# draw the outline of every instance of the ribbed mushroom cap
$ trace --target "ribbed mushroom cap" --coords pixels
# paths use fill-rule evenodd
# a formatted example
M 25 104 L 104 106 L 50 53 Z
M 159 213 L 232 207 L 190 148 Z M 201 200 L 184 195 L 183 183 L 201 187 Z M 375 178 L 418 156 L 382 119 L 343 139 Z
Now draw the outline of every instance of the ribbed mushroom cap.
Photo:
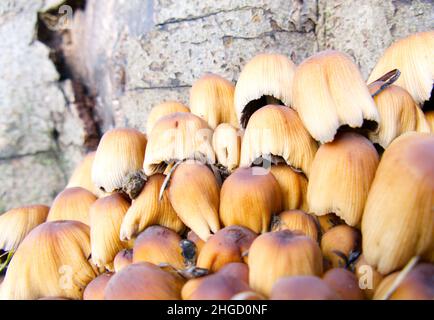
M 380 273 L 386 274 L 403 267 L 414 255 L 422 255 L 428 251 L 433 241 L 434 219 L 433 201 L 434 197 L 434 135 L 411 132 L 405 134 L 394 140 L 384 153 L 378 168 L 367 199 L 362 221 L 363 249 L 364 255 L 368 263 L 377 268 Z
M 45 297 L 62 297 L 72 299 L 81 299 L 85 288 L 90 281 L 97 276 L 97 271 L 89 261 L 91 252 L 89 230 L 89 226 L 77 221 L 54 221 L 44 223 L 32 230 L 17 249 L 8 267 L 5 279 L 1 288 L 1 299 L 37 299 Z
M 125 180 L 128 176 L 139 172 L 142 168 L 145 153 L 146 143 L 146 136 L 137 130 L 129 128 L 117 128 L 109 131 L 104 134 L 98 146 L 92 168 L 92 180 L 97 187 L 105 192 L 112 192 L 120 189 L 124 186 Z
M 310 167 L 317 149 L 317 144 L 304 127 L 303 124 L 295 111 L 288 107 L 275 105 L 267 105 L 254 113 L 250 119 L 244 134 L 242 141 L 241 152 L 240 167 L 248 167 L 260 157 L 279 156 L 289 165 L 294 168 L 303 171 L 308 177 L 310 172 Z
M 314 139 L 323 143 L 332 141 L 341 126 L 348 126 L 352 128 L 375 128 L 380 119 L 377 109 L 367 87 L 357 66 L 347 54 L 331 50 L 327 50 L 316 54 L 302 62 L 297 68 L 294 76 L 293 95 L 293 106 L 297 111 L 304 125 Z
M 124 268 L 113 276 L 108 283 L 105 289 L 105 300 L 180 300 L 180 292 L 184 282 L 181 279 L 170 273 L 162 270 L 154 264 L 143 262 L 132 264 Z
M 52 204 L 46 221 L 67 220 L 74 220 L 79 221 L 90 226 L 89 213 L 90 208 L 94 202 L 99 198 L 95 195 L 86 189 L 80 187 L 71 187 L 64 190 L 57 195 Z
M 95 185 L 92 180 L 92 168 L 96 153 L 97 152 L 89 152 L 83 159 L 76 167 L 70 177 L 66 188 L 79 187 L 83 188 L 89 191 L 98 196 L 102 195 L 102 192 Z
M 190 102 L 191 112 L 205 120 L 211 128 L 215 128 L 222 123 L 228 123 L 235 127 L 239 127 L 234 105 L 234 92 L 235 88 L 233 84 L 229 81 L 220 76 L 213 74 L 206 74 L 194 82 L 190 92 Z
M 302 275 L 310 275 L 321 276 L 323 269 L 321 251 L 317 243 L 310 238 L 300 233 L 283 230 L 283 231 L 269 232 L 261 235 L 254 240 L 249 251 L 249 258 L 248 262 L 249 268 L 249 281 L 251 288 L 255 291 L 267 296 L 271 294 L 272 287 L 278 279 L 285 276 Z
M 300 209 L 306 211 L 308 210 L 307 197 L 307 190 L 308 182 L 306 177 L 303 173 L 294 171 L 290 166 L 284 164 L 271 165 L 271 172 L 276 179 L 279 184 L 281 190 L 282 196 L 282 209 L 287 210 Z
M 399 69 L 401 73 L 395 84 L 407 90 L 418 104 L 422 104 L 424 101 L 429 100 L 434 80 L 434 59 L 433 55 L 434 49 L 434 31 L 428 31 L 426 32 L 419 32 L 397 41 L 390 46 L 379 60 L 371 73 L 368 80 L 369 83 L 374 81 L 390 70 Z
M 220 195 L 220 218 L 223 225 L 226 226 L 237 225 L 246 227 L 257 233 L 262 233 L 268 231 L 270 226 L 271 216 L 281 211 L 282 202 L 280 188 L 274 176 L 269 172 L 265 174 L 256 174 L 255 168 L 238 168 L 223 183 Z
M 206 241 L 212 233 L 217 232 L 220 228 L 220 223 L 218 214 L 219 210 L 219 202 L 220 188 L 216 179 L 212 171 L 205 165 L 196 161 L 189 160 L 180 164 L 172 174 L 168 191 L 169 199 L 172 206 L 175 211 L 184 224 L 196 233 L 202 240 Z
M 152 225 L 160 225 L 171 229 L 176 232 L 182 232 L 186 226 L 183 223 L 178 217 L 171 204 L 168 197 L 168 190 L 165 190 L 161 199 L 159 199 L 160 190 L 165 178 L 165 176 L 161 174 L 154 174 L 149 178 L 139 196 L 132 201 L 132 205 L 128 210 L 123 220 L 120 232 L 120 238 L 123 240 L 129 240 L 137 236 L 142 231 Z
M 429 127 L 425 124 L 426 120 L 420 117 L 422 112 L 417 105 L 409 93 L 404 89 L 395 85 L 391 85 L 374 97 L 374 100 L 382 120 L 380 124 L 375 131 L 369 133 L 369 137 L 372 142 L 377 143 L 385 149 L 395 138 L 408 131 L 429 132 Z M 383 82 L 376 82 L 370 86 L 370 91 L 372 92 L 379 88 Z
M 96 266 L 103 267 L 113 272 L 113 261 L 117 253 L 122 249 L 130 247 L 130 243 L 121 241 L 120 236 L 120 230 L 122 221 L 130 205 L 129 203 L 124 197 L 117 193 L 99 199 L 90 207 L 90 216 L 92 255 L 92 259 Z
M 11 209 L 0 216 L 0 249 L 6 251 L 13 251 L 17 249 L 20 244 L 30 231 L 41 223 L 45 222 L 50 208 L 44 205 L 30 205 Z
M 146 130 L 147 134 L 150 134 L 156 122 L 163 117 L 177 112 L 190 112 L 190 109 L 182 103 L 174 101 L 168 101 L 157 105 L 153 107 L 150 111 L 147 119 Z
M 358 226 L 361 220 L 368 193 L 376 171 L 379 161 L 378 153 L 372 143 L 366 138 L 356 133 L 350 132 L 345 132 L 338 135 L 333 142 L 321 145 L 316 154 L 312 164 L 307 191 L 307 199 L 309 207 L 309 212 L 319 216 L 330 213 L 334 213 L 341 218 L 349 225 L 354 226 Z
M 315 216 L 306 213 L 300 210 L 288 210 L 282 212 L 278 215 L 273 218 L 272 227 L 272 231 L 288 230 L 292 231 L 296 231 L 300 232 L 318 242 L 320 232 L 319 228 L 319 224 Z
M 164 165 L 176 160 L 195 159 L 203 160 L 207 163 L 211 164 L 215 164 L 215 154 L 212 148 L 212 136 L 213 132 L 205 121 L 194 114 L 188 113 L 181 113 L 177 112 L 162 118 L 154 125 L 154 127 L 148 138 L 148 142 L 143 166 L 145 173 L 149 176 L 155 173 L 162 173 L 164 170 Z
M 292 105 L 292 92 L 293 78 L 295 67 L 294 63 L 284 55 L 267 53 L 269 54 L 261 54 L 256 56 L 245 65 L 240 75 L 235 88 L 235 106 L 238 120 L 242 128 L 246 128 L 248 122 L 251 115 L 258 109 L 270 103 L 267 97 L 271 97 L 275 102 L 279 101 L 288 107 Z
M 234 262 L 248 262 L 248 258 L 247 254 L 251 244 L 256 237 L 256 233 L 247 228 L 239 226 L 229 226 L 220 230 L 205 243 L 198 257 L 197 265 L 198 267 L 207 269 L 212 272 L 216 272 L 229 263 Z
M 238 132 L 236 128 L 231 125 L 226 123 L 222 123 L 217 126 L 214 131 L 213 136 L 212 143 L 215 154 L 217 159 L 217 163 L 221 165 L 231 172 L 239 166 L 241 147 L 241 136 Z
M 420 263 L 413 268 L 390 294 L 389 300 L 434 300 L 434 265 L 430 263 Z M 378 288 L 375 292 L 374 299 L 380 299 L 384 297 L 384 295 L 388 293 L 400 273 L 401 272 L 394 272 L 383 279 L 383 281 L 379 284 Z

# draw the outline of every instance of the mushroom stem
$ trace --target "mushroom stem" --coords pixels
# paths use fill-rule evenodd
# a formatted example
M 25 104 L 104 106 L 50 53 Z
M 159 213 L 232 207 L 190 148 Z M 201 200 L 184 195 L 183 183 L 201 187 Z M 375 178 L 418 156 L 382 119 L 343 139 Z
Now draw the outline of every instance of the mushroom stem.
M 396 278 L 390 287 L 387 291 L 383 296 L 378 299 L 380 300 L 388 300 L 390 297 L 403 281 L 409 273 L 418 262 L 420 258 L 420 256 L 414 256 L 401 271 Z

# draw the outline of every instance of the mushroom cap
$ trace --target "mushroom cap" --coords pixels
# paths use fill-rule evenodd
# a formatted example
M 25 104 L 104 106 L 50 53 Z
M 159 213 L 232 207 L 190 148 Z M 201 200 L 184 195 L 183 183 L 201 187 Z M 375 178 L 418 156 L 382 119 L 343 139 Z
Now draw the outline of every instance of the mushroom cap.
M 349 226 L 358 226 L 361 220 L 368 193 L 376 171 L 379 161 L 378 153 L 372 143 L 366 138 L 354 132 L 343 132 L 338 135 L 333 142 L 327 143 L 320 146 L 312 163 L 307 190 L 307 200 L 310 212 L 318 216 L 324 215 L 330 213 L 334 213 L 345 221 Z
M 180 292 L 183 284 L 182 280 L 174 275 L 159 268 L 159 267 L 147 262 L 142 262 L 129 265 L 118 272 L 109 280 L 105 289 L 105 300 L 180 300 Z
M 215 129 L 213 134 L 212 143 L 215 154 L 216 154 L 217 162 L 226 168 L 231 172 L 239 166 L 241 147 L 241 136 L 237 129 L 231 125 L 227 123 L 220 123 Z
M 129 208 L 130 204 L 123 196 L 117 193 L 98 199 L 90 208 L 90 229 L 92 253 L 92 259 L 94 264 L 99 267 L 104 267 L 113 272 L 113 262 L 116 255 L 122 249 L 130 247 L 130 243 L 121 240 L 119 235 L 122 222 L 126 213 Z
M 375 131 L 369 133 L 369 137 L 372 142 L 377 143 L 384 148 L 387 148 L 390 143 L 397 137 L 406 132 L 410 131 L 429 132 L 429 128 L 426 124 L 426 120 L 422 117 L 423 113 L 417 105 L 410 94 L 404 89 L 395 85 L 391 85 L 374 97 L 374 100 L 382 120 L 380 124 Z M 378 86 L 381 86 L 382 82 L 377 83 L 371 87 L 371 92 Z
M 368 80 L 369 83 L 374 81 L 390 70 L 399 69 L 401 73 L 395 84 L 407 90 L 416 102 L 421 105 L 424 101 L 429 100 L 434 80 L 434 60 L 433 56 L 434 48 L 434 31 L 416 33 L 395 42 L 384 52 L 371 73 Z
M 143 167 L 146 175 L 150 176 L 155 173 L 159 173 L 159 167 L 172 161 L 191 159 L 197 159 L 202 160 L 209 164 L 215 164 L 215 154 L 212 148 L 212 136 L 213 132 L 205 121 L 196 115 L 189 113 L 181 113 L 177 112 L 166 116 L 160 119 L 154 126 L 152 131 L 148 137 L 148 142 Z
M 266 53 L 260 54 L 251 59 L 243 68 L 235 87 L 235 106 L 237 117 L 241 127 L 245 128 L 250 117 L 258 107 L 251 108 L 247 105 L 252 101 L 257 100 L 264 96 L 271 96 L 280 101 L 289 108 L 292 104 L 292 88 L 295 65 L 290 59 L 283 55 L 277 54 Z
M 166 101 L 155 106 L 151 109 L 148 115 L 146 127 L 146 131 L 149 136 L 156 122 L 163 117 L 177 112 L 190 112 L 190 109 L 182 103 L 174 101 Z
M 197 234 L 201 239 L 205 241 L 211 236 L 211 232 L 216 232 L 220 229 L 219 212 L 220 187 L 212 171 L 205 165 L 196 161 L 190 160 L 181 163 L 173 172 L 168 190 L 168 196 L 173 208 L 183 223 Z
M 433 203 L 434 199 L 434 135 L 428 134 L 411 132 L 402 135 L 393 141 L 383 154 L 369 193 L 363 215 L 361 227 L 363 238 L 363 252 L 368 263 L 378 269 L 380 273 L 386 274 L 403 267 L 414 255 L 422 255 L 428 251 L 433 241 L 434 219 Z
M 120 233 L 120 238 L 123 240 L 130 240 L 135 237 L 141 232 L 151 225 L 160 225 L 171 229 L 176 232 L 181 232 L 184 230 L 185 226 L 177 215 L 170 202 L 168 196 L 168 189 L 165 190 L 161 199 L 159 197 L 160 190 L 166 177 L 162 174 L 155 174 L 149 177 L 144 187 L 138 197 L 134 199 L 123 220 Z
M 293 106 L 297 111 L 304 125 L 313 138 L 322 143 L 332 142 L 340 126 L 346 125 L 352 128 L 360 128 L 371 125 L 375 127 L 380 121 L 380 117 L 364 80 L 357 66 L 347 54 L 332 50 L 327 50 L 316 54 L 303 61 L 296 70 L 293 83 Z
M 87 154 L 78 165 L 77 165 L 69 179 L 66 188 L 79 187 L 83 188 L 89 191 L 98 196 L 102 196 L 102 192 L 95 185 L 92 180 L 92 168 L 96 153 L 95 151 Z
M 205 120 L 212 129 L 216 128 L 220 123 L 228 123 L 235 127 L 238 127 L 238 122 L 234 106 L 234 94 L 235 86 L 229 81 L 220 76 L 213 74 L 206 74 L 194 82 L 190 92 L 190 102 L 191 112 Z
M 220 219 L 224 226 L 238 225 L 246 227 L 257 233 L 262 233 L 268 231 L 272 214 L 280 213 L 282 204 L 280 187 L 273 175 L 269 172 L 265 174 L 256 174 L 255 168 L 238 168 L 224 181 L 220 195 Z
M 253 242 L 249 251 L 249 258 L 248 262 L 249 268 L 249 281 L 250 285 L 253 290 L 266 296 L 270 296 L 273 286 L 278 279 L 285 276 L 306 275 L 322 276 L 323 268 L 321 250 L 316 242 L 303 234 L 286 230 L 265 233 L 257 237 Z
M 98 199 L 96 195 L 86 189 L 79 187 L 73 187 L 65 189 L 57 195 L 52 204 L 46 221 L 67 220 L 74 220 L 79 221 L 85 224 L 90 225 L 89 213 L 90 208 L 94 202 Z
M 20 300 L 37 299 L 45 297 L 63 297 L 69 299 L 81 299 L 84 289 L 91 280 L 97 276 L 97 271 L 88 260 L 91 253 L 89 226 L 77 221 L 53 221 L 44 223 L 33 229 L 22 242 L 15 253 L 8 267 L 5 279 L 1 288 L 1 299 L 16 299 Z
M 125 179 L 128 175 L 133 174 L 141 170 L 143 163 L 147 141 L 144 134 L 137 130 L 129 128 L 117 128 L 108 131 L 104 134 L 98 146 L 92 168 L 92 180 L 97 187 L 105 192 L 110 193 L 122 188 Z
M 311 163 L 317 150 L 317 144 L 304 127 L 303 124 L 295 111 L 289 107 L 276 105 L 268 105 L 256 111 L 251 117 L 244 134 L 242 141 L 241 152 L 240 167 L 247 167 L 251 165 L 260 157 L 270 156 L 270 155 L 282 157 L 287 164 L 309 176 Z
M 256 238 L 257 234 L 245 227 L 232 225 L 224 228 L 220 230 L 209 239 L 204 245 L 198 257 L 197 264 L 198 267 L 207 269 L 212 272 L 216 272 L 229 263 L 234 262 L 243 262 L 247 263 L 248 259 L 247 253 L 253 240 Z
M 20 244 L 30 231 L 45 221 L 47 217 L 50 208 L 44 205 L 29 205 L 11 209 L 0 216 L 0 249 L 7 251 L 16 250 Z
M 185 268 L 180 242 L 182 239 L 178 234 L 170 229 L 161 226 L 155 225 L 147 228 L 138 236 L 134 243 L 133 252 L 133 263 L 142 262 L 149 262 L 158 265 L 166 262 L 176 269 L 183 269 Z
M 281 277 L 273 286 L 270 297 L 271 300 L 339 300 L 341 299 L 338 293 L 329 285 L 325 281 L 318 277 L 309 275 L 302 275 L 298 276 Z

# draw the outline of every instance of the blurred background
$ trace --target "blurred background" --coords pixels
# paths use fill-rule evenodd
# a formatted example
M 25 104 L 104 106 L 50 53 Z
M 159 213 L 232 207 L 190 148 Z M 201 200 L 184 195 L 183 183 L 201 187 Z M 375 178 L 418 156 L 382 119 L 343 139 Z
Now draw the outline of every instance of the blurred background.
M 102 133 L 113 127 L 128 126 L 144 130 L 148 112 L 153 105 L 168 100 L 177 100 L 188 104 L 189 89 L 193 81 L 206 72 L 216 73 L 235 82 L 241 69 L 250 58 L 261 52 L 276 52 L 286 54 L 297 64 L 313 53 L 329 48 L 345 51 L 355 60 L 366 78 L 383 51 L 395 40 L 415 32 L 434 29 L 434 3 L 430 0 L 327 0 L 191 0 L 187 1 L 165 0 L 77 0 L 73 1 L 35 0 L 0 0 L 0 213 L 15 206 L 33 203 L 49 204 L 56 193 L 63 189 L 72 170 L 85 153 L 95 149 Z

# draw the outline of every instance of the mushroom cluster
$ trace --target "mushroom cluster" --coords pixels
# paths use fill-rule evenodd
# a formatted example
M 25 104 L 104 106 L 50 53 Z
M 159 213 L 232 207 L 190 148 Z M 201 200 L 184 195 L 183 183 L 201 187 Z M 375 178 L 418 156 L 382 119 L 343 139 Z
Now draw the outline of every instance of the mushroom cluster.
M 243 68 L 236 86 L 218 75 L 206 74 L 194 83 L 190 92 L 190 107 L 175 101 L 166 101 L 152 108 L 146 123 L 146 134 L 132 128 L 114 128 L 104 134 L 95 152 L 89 154 L 73 173 L 65 189 L 57 195 L 51 206 L 31 205 L 14 208 L 0 216 L 0 299 L 223 299 L 246 300 L 271 299 L 434 299 L 434 134 L 433 127 L 434 35 L 432 31 L 412 35 L 395 43 L 387 49 L 365 83 L 356 63 L 346 54 L 332 50 L 317 53 L 298 65 L 282 54 L 262 54 L 252 58 Z

